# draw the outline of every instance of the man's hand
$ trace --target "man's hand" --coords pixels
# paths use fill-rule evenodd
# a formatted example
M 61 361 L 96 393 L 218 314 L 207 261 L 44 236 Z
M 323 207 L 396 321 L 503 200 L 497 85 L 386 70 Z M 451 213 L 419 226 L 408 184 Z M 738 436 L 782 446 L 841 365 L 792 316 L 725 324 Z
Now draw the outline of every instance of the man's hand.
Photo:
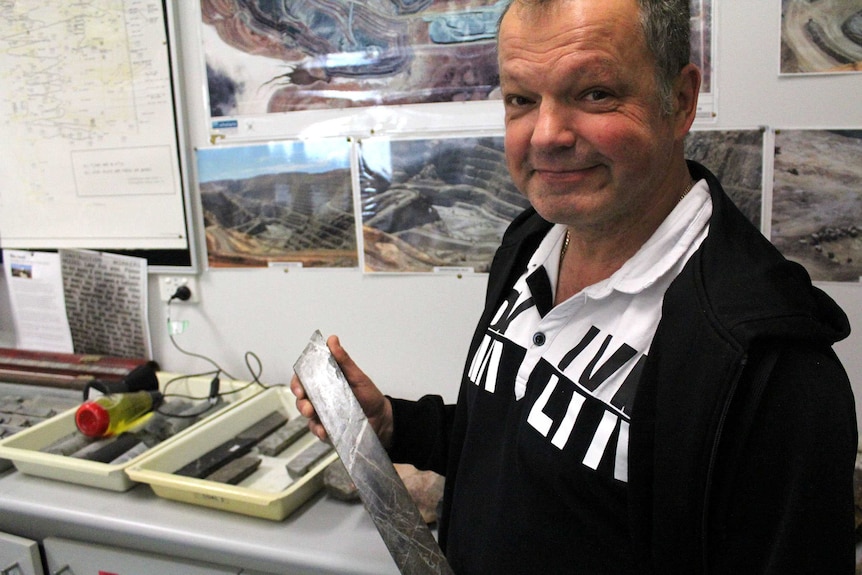
M 393 420 L 391 404 L 388 400 L 371 380 L 355 363 L 341 345 L 337 336 L 333 335 L 327 339 L 327 345 L 343 373 L 372 427 L 377 434 L 385 449 L 391 447 L 393 428 Z M 290 386 L 296 398 L 296 406 L 301 415 L 309 419 L 309 430 L 322 440 L 327 440 L 327 433 L 297 376 L 293 375 Z

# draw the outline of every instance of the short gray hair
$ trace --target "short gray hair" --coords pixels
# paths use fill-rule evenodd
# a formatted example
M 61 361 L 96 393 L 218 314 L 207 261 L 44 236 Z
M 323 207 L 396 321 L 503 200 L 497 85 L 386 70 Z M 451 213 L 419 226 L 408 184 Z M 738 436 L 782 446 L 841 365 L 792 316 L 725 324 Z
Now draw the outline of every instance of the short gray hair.
M 637 0 L 640 8 L 641 24 L 644 31 L 646 44 L 655 59 L 657 82 L 662 109 L 668 114 L 672 112 L 673 83 L 682 69 L 690 63 L 690 25 L 691 13 L 689 0 Z
M 637 0 L 646 46 L 653 56 L 655 61 L 657 87 L 661 106 L 664 113 L 669 115 L 672 111 L 673 83 L 679 73 L 690 61 L 690 21 L 691 17 L 690 0 Z M 510 0 L 500 16 L 500 22 L 514 2 L 539 6 L 550 4 L 559 0 Z

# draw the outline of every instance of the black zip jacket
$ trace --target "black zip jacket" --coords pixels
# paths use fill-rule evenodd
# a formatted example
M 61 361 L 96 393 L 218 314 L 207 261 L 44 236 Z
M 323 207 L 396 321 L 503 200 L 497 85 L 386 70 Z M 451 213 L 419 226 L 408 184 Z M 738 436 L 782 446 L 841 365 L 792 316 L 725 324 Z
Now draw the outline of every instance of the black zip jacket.
M 708 179 L 713 205 L 709 234 L 665 294 L 662 315 L 637 392 L 630 422 L 628 498 L 630 532 L 638 574 L 850 574 L 855 571 L 853 473 L 857 442 L 855 410 L 849 379 L 830 346 L 849 335 L 849 323 L 843 311 L 811 282 L 804 268 L 783 258 L 729 200 L 715 177 L 699 164 L 688 163 L 693 179 Z M 458 466 L 468 415 L 464 399 L 467 365 L 457 406 L 445 405 L 439 396 L 427 396 L 416 402 L 392 399 L 395 427 L 391 457 L 447 476 L 439 538 L 445 551 L 451 541 L 468 539 L 480 547 L 484 538 L 466 525 L 450 525 L 448 508 L 458 484 Z M 511 224 L 493 261 L 484 310 L 467 357 L 472 357 L 493 315 L 551 226 L 530 208 Z M 528 564 L 545 573 L 579 573 L 578 565 L 554 561 L 554 550 L 537 550 L 520 565 L 510 565 L 507 572 L 530 572 Z M 536 521 L 536 529 L 553 530 L 555 526 Z

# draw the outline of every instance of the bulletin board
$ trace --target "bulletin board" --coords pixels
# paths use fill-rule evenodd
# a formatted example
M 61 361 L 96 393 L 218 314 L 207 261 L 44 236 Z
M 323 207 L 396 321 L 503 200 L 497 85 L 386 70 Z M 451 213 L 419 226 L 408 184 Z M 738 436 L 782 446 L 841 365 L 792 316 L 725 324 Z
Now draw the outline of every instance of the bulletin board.
M 0 22 L 0 248 L 29 249 L 87 248 L 144 255 L 151 266 L 196 267 L 191 234 L 188 195 L 185 180 L 181 109 L 173 50 L 173 6 L 169 0 L 141 0 L 70 2 L 64 0 L 13 2 Z

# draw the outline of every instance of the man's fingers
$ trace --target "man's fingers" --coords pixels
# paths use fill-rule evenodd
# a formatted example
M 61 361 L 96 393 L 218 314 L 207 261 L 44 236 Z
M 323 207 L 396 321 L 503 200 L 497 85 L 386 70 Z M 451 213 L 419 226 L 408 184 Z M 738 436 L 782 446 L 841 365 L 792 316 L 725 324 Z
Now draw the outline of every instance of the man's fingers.
M 339 365 L 342 371 L 355 368 L 355 364 L 346 351 L 341 345 L 338 336 L 332 334 L 327 341 L 327 345 L 334 358 Z
M 320 422 L 319 419 L 314 418 L 309 420 L 309 430 L 317 437 L 322 441 L 328 441 L 328 435 L 324 427 Z
M 306 399 L 307 397 L 305 390 L 298 378 L 295 374 L 294 374 L 291 380 L 290 387 L 291 391 L 298 400 Z
M 327 344 L 334 359 L 335 359 L 349 384 L 353 388 L 371 383 L 366 375 L 356 364 L 344 348 L 342 347 L 338 336 L 332 335 L 327 339 Z

